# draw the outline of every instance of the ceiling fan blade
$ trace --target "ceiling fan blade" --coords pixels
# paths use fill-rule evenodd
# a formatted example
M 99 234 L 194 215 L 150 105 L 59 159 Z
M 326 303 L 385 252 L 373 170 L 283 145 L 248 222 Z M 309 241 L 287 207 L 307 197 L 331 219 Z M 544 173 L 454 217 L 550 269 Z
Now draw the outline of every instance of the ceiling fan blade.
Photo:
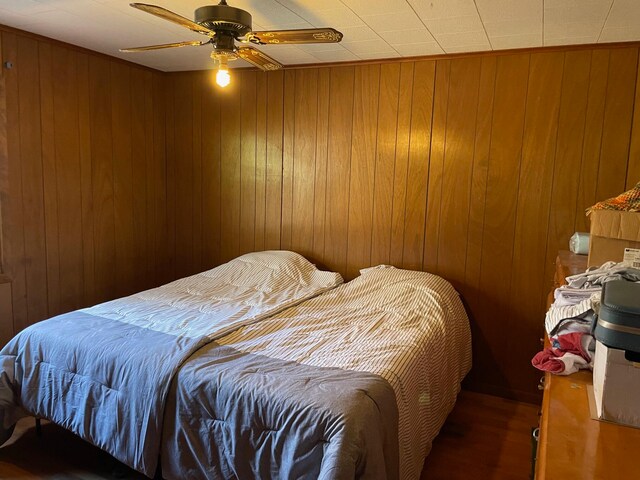
M 246 36 L 247 41 L 257 44 L 295 44 L 318 43 L 336 43 L 341 41 L 343 37 L 342 33 L 332 28 L 319 28 L 315 29 L 282 30 L 270 31 L 249 32 Z
M 259 50 L 249 47 L 242 47 L 237 49 L 236 54 L 241 58 L 261 69 L 266 71 L 277 70 L 284 66 Z
M 193 21 L 159 6 L 140 3 L 131 3 L 130 6 L 132 7 L 159 17 L 187 28 L 197 33 L 213 37 L 215 32 Z
M 207 41 L 202 42 L 198 41 L 184 41 L 186 42 L 181 42 L 165 44 L 137 47 L 119 49 L 120 52 L 127 52 L 125 53 L 133 52 L 137 52 L 153 50 L 169 48 L 181 47 L 190 46 L 199 46 L 204 45 L 210 43 Z

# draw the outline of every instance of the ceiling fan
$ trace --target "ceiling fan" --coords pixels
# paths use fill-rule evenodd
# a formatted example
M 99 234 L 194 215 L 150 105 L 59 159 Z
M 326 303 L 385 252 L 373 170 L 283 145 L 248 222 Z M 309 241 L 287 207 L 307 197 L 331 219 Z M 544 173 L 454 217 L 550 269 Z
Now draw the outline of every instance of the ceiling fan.
M 182 26 L 192 31 L 210 37 L 204 41 L 188 41 L 166 44 L 120 49 L 121 52 L 138 52 L 159 49 L 212 44 L 213 50 L 211 56 L 217 65 L 216 82 L 223 88 L 231 82 L 227 62 L 240 58 L 265 71 L 281 69 L 283 65 L 259 50 L 247 45 L 327 43 L 336 43 L 342 40 L 342 33 L 332 28 L 321 28 L 292 30 L 252 31 L 252 15 L 244 10 L 227 5 L 226 0 L 221 0 L 219 4 L 200 7 L 195 10 L 193 21 L 159 6 L 140 3 L 131 3 L 130 6 Z M 237 40 L 247 46 L 235 46 Z

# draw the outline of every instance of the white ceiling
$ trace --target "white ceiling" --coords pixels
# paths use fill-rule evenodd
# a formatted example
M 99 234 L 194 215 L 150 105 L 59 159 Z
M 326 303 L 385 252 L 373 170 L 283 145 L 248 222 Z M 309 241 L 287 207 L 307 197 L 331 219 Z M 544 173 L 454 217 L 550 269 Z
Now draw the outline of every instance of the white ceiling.
M 286 29 L 332 26 L 344 33 L 344 40 L 339 44 L 263 46 L 259 47 L 285 65 L 359 60 L 571 44 L 600 43 L 640 40 L 640 0 L 228 0 L 231 5 L 248 10 L 253 16 L 253 30 Z M 130 7 L 129 0 L 0 0 L 0 23 L 91 49 L 164 71 L 194 70 L 212 68 L 209 46 L 125 54 L 118 52 L 119 48 L 198 39 L 202 36 Z M 210 3 L 205 0 L 145 0 L 163 7 L 191 19 L 195 8 Z M 243 61 L 237 61 L 231 66 L 247 66 Z

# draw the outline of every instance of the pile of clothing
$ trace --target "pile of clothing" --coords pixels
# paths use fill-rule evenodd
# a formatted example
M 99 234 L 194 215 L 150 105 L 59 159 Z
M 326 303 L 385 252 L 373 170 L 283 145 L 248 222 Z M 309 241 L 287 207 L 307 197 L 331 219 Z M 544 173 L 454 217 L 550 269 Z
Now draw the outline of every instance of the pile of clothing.
M 599 308 L 602 285 L 609 281 L 622 279 L 640 283 L 640 270 L 623 263 L 608 262 L 599 267 L 592 267 L 584 273 L 566 277 L 567 284 L 555 290 L 554 301 L 546 315 L 545 326 L 551 346 L 536 354 L 532 360 L 533 367 L 561 375 L 568 375 L 582 369 L 592 369 L 595 346 L 592 330 Z

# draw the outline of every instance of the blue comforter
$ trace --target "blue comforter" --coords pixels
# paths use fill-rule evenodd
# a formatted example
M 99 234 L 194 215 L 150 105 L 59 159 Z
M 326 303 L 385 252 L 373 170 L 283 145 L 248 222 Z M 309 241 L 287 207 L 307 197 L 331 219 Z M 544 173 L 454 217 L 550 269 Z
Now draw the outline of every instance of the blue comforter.
M 73 432 L 148 476 L 153 476 L 157 465 L 162 425 L 162 412 L 171 379 L 184 360 L 198 348 L 209 341 L 206 337 L 195 338 L 179 337 L 80 312 L 72 312 L 37 324 L 25 330 L 11 341 L 0 353 L 0 415 L 10 415 L 7 409 L 18 408 L 14 397 L 21 398 L 20 406 L 34 415 L 49 419 Z
M 206 272 L 179 280 L 161 287 L 40 322 L 22 331 L 0 352 L 0 443 L 6 441 L 17 419 L 27 413 L 51 420 L 111 454 L 124 463 L 149 476 L 153 476 L 157 467 L 166 399 L 171 381 L 185 360 L 199 348 L 231 331 L 264 319 L 288 307 L 332 288 L 343 282 L 339 274 L 320 271 L 297 253 L 281 251 L 248 254 Z

